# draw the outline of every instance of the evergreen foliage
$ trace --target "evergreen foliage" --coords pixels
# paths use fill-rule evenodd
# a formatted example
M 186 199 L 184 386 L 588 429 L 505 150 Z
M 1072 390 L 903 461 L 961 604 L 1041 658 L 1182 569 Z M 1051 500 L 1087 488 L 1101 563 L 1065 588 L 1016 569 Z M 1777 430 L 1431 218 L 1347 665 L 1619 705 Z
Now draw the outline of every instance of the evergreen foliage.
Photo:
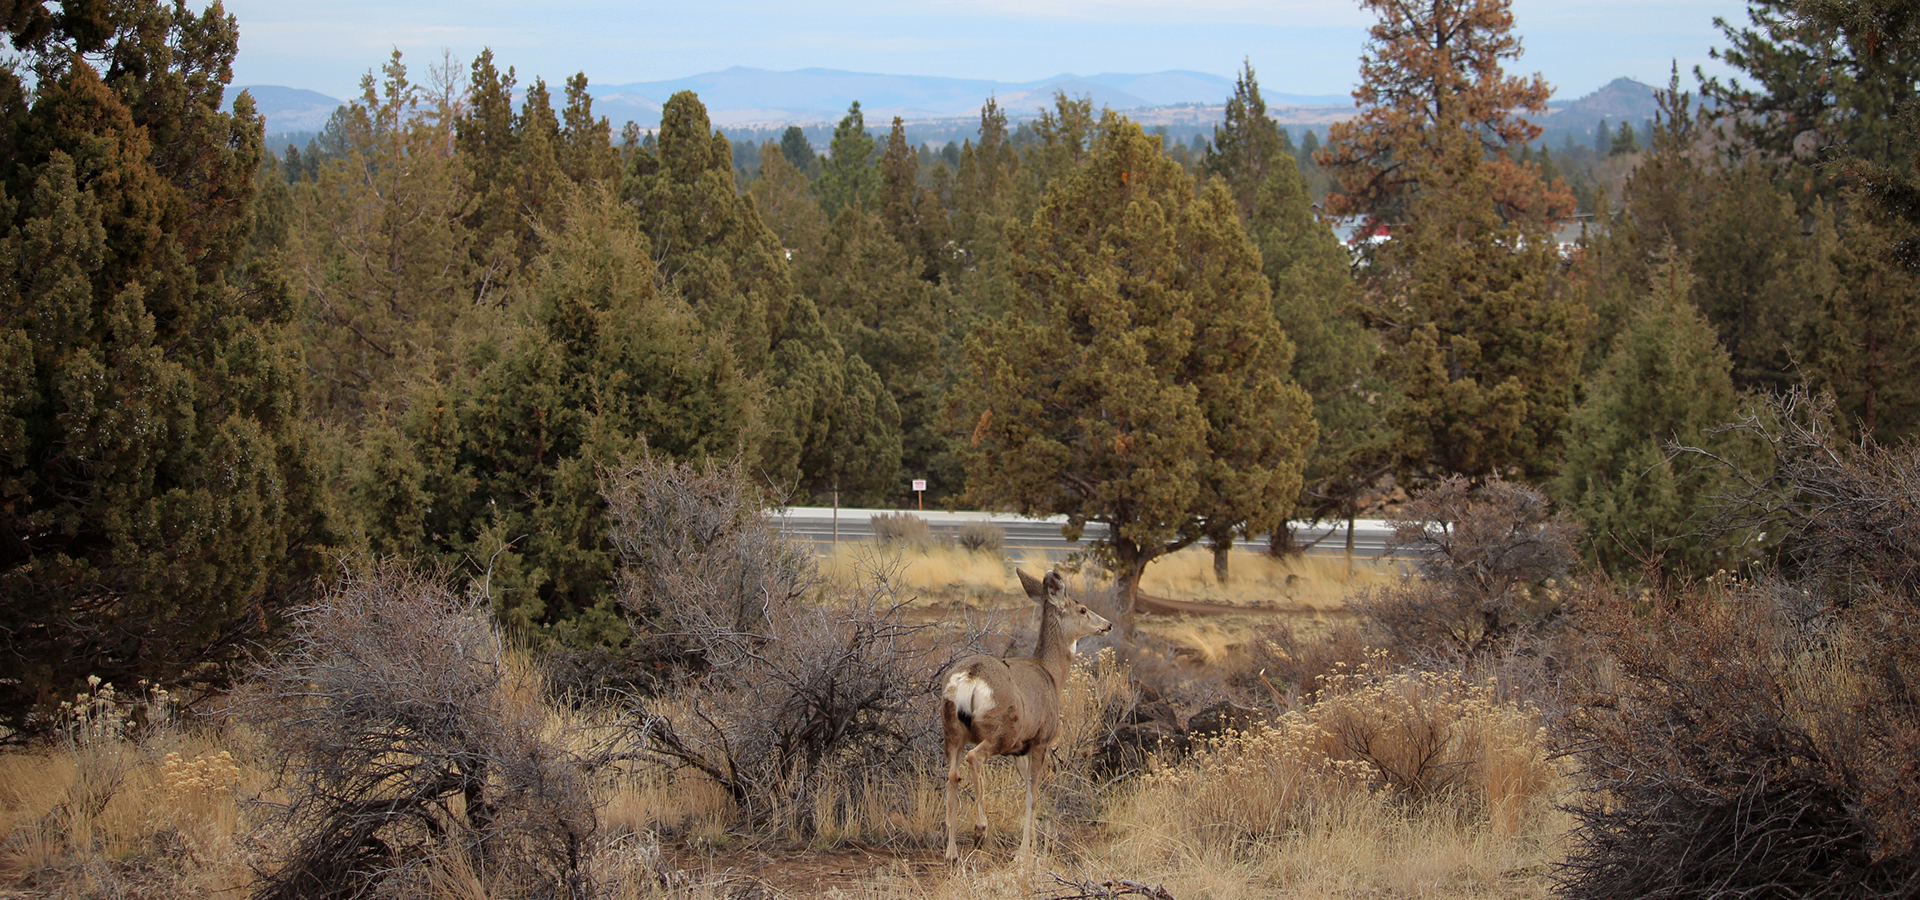
M 1900 262 L 1910 269 L 1920 268 L 1920 95 L 1920 16 L 1910 4 L 1892 0 L 1844 3 L 1833 0 L 1802 0 L 1797 6 L 1803 22 L 1839 32 L 1848 52 L 1834 60 L 1835 81 L 1854 89 L 1848 93 L 1830 118 L 1821 120 L 1823 128 L 1842 131 L 1839 171 L 1855 184 L 1862 195 L 1895 227 L 1888 236 Z
M 823 318 L 842 346 L 870 367 L 897 407 L 901 463 L 906 472 L 877 470 L 849 472 L 840 489 L 854 501 L 882 503 L 901 494 L 907 478 L 929 479 L 936 499 L 951 496 L 961 483 L 944 408 L 948 362 L 954 348 L 947 313 L 950 302 L 946 288 L 924 280 L 919 256 L 896 241 L 888 222 L 872 213 L 849 207 L 842 210 L 830 229 L 816 267 L 805 273 L 806 292 L 816 300 Z
M 752 385 L 737 368 L 726 337 L 710 332 L 682 299 L 661 290 L 649 246 L 631 213 L 605 184 L 571 195 L 559 211 L 560 229 L 542 235 L 551 249 L 539 259 L 514 327 L 469 351 L 460 370 L 472 373 L 448 387 L 425 381 L 412 385 L 396 422 L 372 426 L 356 488 L 357 506 L 375 511 L 363 523 L 371 549 L 485 571 L 503 623 L 524 639 L 559 625 L 562 636 L 614 624 L 606 599 L 613 567 L 596 472 L 646 448 L 681 460 L 727 457 L 753 447 L 759 433 Z
M 760 217 L 778 239 L 791 269 L 801 271 L 814 265 L 820 253 L 828 223 L 812 195 L 810 183 L 805 170 L 795 166 L 778 145 L 769 142 L 761 148 L 758 175 L 748 189 Z
M 1390 403 L 1390 387 L 1375 372 L 1380 340 L 1356 317 L 1358 294 L 1351 270 L 1351 255 L 1311 205 L 1307 184 L 1290 154 L 1275 155 L 1246 226 L 1259 250 L 1272 293 L 1274 316 L 1295 345 L 1290 377 L 1312 397 L 1319 434 L 1305 472 L 1304 492 L 1293 516 L 1316 519 L 1356 515 L 1360 496 L 1389 466 L 1383 416 Z
M 327 533 L 326 505 L 301 412 L 299 357 L 288 331 L 294 305 L 273 251 L 254 252 L 253 205 L 262 155 L 262 125 L 246 93 L 222 111 L 239 29 L 217 2 L 203 13 L 157 3 L 67 4 L 60 13 L 14 6 L 5 23 L 24 53 L 0 68 L 0 413 L 0 668 L 0 725 L 20 735 L 46 728 L 51 703 L 85 689 L 88 674 L 127 685 L 143 679 L 165 685 L 219 680 L 222 664 L 305 589 Z M 29 105 L 19 66 L 30 66 L 37 82 Z
M 1866 3 L 1844 5 L 1800 0 L 1748 0 L 1745 27 L 1716 16 L 1714 20 L 1729 46 L 1715 49 L 1712 55 L 1750 80 L 1708 78 L 1701 88 L 1743 142 L 1779 160 L 1814 159 L 1829 148 L 1843 151 L 1846 156 L 1884 166 L 1906 164 L 1916 146 L 1899 113 L 1920 97 L 1920 32 L 1912 11 L 1898 4 Z
M 1030 179 L 1031 189 L 1037 193 L 1045 190 L 1058 180 L 1068 177 L 1080 170 L 1086 162 L 1099 128 L 1099 121 L 1089 97 L 1071 97 L 1064 91 L 1056 91 L 1052 109 L 1042 109 L 1039 117 L 1031 125 L 1036 142 L 1023 151 L 1022 168 Z
M 1226 104 L 1222 124 L 1216 127 L 1202 168 L 1209 176 L 1224 179 L 1233 195 L 1244 220 L 1252 220 L 1258 193 L 1278 160 L 1289 151 L 1287 136 L 1269 116 L 1250 62 L 1243 62 L 1243 70 L 1237 78 L 1233 95 Z
M 879 174 L 874 164 L 875 142 L 867 131 L 859 102 L 855 101 L 836 127 L 822 173 L 815 185 L 823 212 L 829 220 L 836 218 L 841 209 L 851 206 L 870 208 L 877 194 Z
M 622 195 L 639 210 L 642 231 L 650 239 L 663 282 L 693 307 L 709 332 L 728 336 L 742 373 L 765 387 L 765 433 L 752 460 L 756 471 L 781 490 L 797 489 L 807 496 L 824 495 L 841 479 L 890 476 L 898 467 L 898 411 L 871 368 L 843 349 L 823 323 L 814 301 L 796 291 L 781 242 L 764 224 L 751 197 L 736 194 L 732 175 L 731 146 L 723 134 L 711 130 L 704 106 L 692 92 L 679 92 L 666 103 L 656 150 L 635 154 L 622 185 Z
M 444 377 L 462 342 L 474 287 L 468 277 L 473 233 L 460 221 L 470 198 L 460 164 L 452 152 L 451 110 L 441 106 L 431 115 L 420 115 L 420 93 L 396 51 L 376 84 L 371 73 L 362 78 L 362 97 L 342 110 L 328 128 L 342 151 L 320 166 L 318 179 L 297 191 L 298 235 L 290 253 L 302 299 L 303 348 L 314 385 L 314 411 L 325 421 L 357 424 L 418 376 Z
M 944 272 L 951 229 L 938 195 L 931 189 L 920 186 L 918 178 L 919 158 L 907 144 L 902 120 L 896 116 L 879 164 L 880 181 L 877 212 L 898 243 L 916 260 L 919 277 L 929 281 L 940 281 Z
M 780 152 L 791 166 L 811 178 L 816 176 L 819 165 L 818 155 L 811 145 L 801 128 L 797 125 L 788 127 L 783 133 L 779 145 Z
M 1582 403 L 1570 416 L 1567 450 L 1555 491 L 1583 525 L 1586 558 L 1618 574 L 1629 574 L 1651 564 L 1695 575 L 1710 574 L 1717 561 L 1714 547 L 1704 537 L 1707 515 L 1724 485 L 1724 473 L 1673 457 L 1672 443 L 1731 453 L 1709 430 L 1733 420 L 1739 411 L 1731 375 L 1732 361 L 1688 296 L 1693 279 L 1684 258 L 1670 258 L 1655 269 L 1652 290 L 1637 303 L 1625 334 L 1602 367 L 1586 383 Z
M 952 229 L 956 250 L 951 261 L 950 279 L 957 287 L 956 307 L 965 315 L 994 315 L 1005 311 L 1010 301 L 1006 227 L 1018 217 L 1020 184 L 1025 180 L 1020 159 L 1011 142 L 1006 114 L 991 97 L 983 106 L 977 144 L 969 140 L 960 150 L 960 160 L 952 188 Z
M 1822 204 L 1816 211 L 1814 255 L 1831 264 L 1831 273 L 1816 273 L 1802 285 L 1814 304 L 1798 324 L 1793 354 L 1810 387 L 1833 394 L 1838 419 L 1857 434 L 1891 446 L 1920 432 L 1920 306 L 1913 301 L 1920 292 L 1920 273 L 1900 264 L 1893 249 L 1903 228 L 1876 215 L 1858 214 L 1842 228 L 1835 225 L 1833 212 Z
M 969 369 L 961 387 L 973 426 L 966 462 L 971 496 L 988 506 L 1068 516 L 1067 534 L 1077 536 L 1089 521 L 1109 526 L 1101 545 L 1121 584 L 1123 627 L 1128 628 L 1141 571 L 1151 560 L 1197 541 L 1208 526 L 1229 523 L 1242 534 L 1271 532 L 1292 507 L 1314 431 L 1310 398 L 1286 377 L 1293 348 L 1273 319 L 1270 295 L 1257 252 L 1241 231 L 1230 194 L 1217 184 L 1196 197 L 1192 181 L 1137 125 L 1107 112 L 1092 133 L 1086 164 L 1056 181 L 1030 223 L 1012 229 L 1016 310 L 1006 317 L 981 323 L 968 342 Z
M 1397 433 L 1395 448 L 1402 474 L 1415 478 L 1431 474 L 1520 474 L 1534 479 L 1552 473 L 1589 325 L 1587 312 L 1566 287 L 1558 254 L 1550 235 L 1521 221 L 1503 221 L 1491 202 L 1497 167 L 1485 164 L 1479 142 L 1463 129 L 1443 126 L 1436 130 L 1449 137 L 1438 156 L 1422 160 L 1414 175 L 1420 187 L 1407 211 L 1408 222 L 1378 251 L 1365 311 L 1384 343 L 1382 363 L 1401 400 L 1387 417 Z

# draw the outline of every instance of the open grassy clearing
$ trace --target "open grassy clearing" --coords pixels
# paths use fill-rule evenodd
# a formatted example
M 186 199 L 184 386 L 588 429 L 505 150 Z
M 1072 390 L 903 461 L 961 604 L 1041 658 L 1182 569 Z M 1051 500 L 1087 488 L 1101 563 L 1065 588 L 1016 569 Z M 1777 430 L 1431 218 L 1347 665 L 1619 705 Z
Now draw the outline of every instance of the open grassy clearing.
M 1304 720 L 1221 747 L 1142 779 L 1105 784 L 1086 769 L 1100 707 L 1128 690 L 1126 670 L 1106 660 L 1091 660 L 1072 681 L 1070 727 L 1042 817 L 1043 850 L 1030 866 L 1012 859 L 1023 793 L 1010 764 L 989 766 L 989 838 L 952 868 L 937 858 L 942 825 L 939 782 L 933 772 L 908 783 L 868 785 L 855 802 L 846 791 L 825 792 L 819 832 L 806 843 L 753 840 L 734 831 L 726 797 L 698 778 L 631 773 L 600 779 L 593 865 L 598 897 L 859 897 L 984 898 L 1062 896 L 1068 882 L 1091 883 L 1117 878 L 1164 886 L 1173 897 L 1542 897 L 1567 822 L 1548 805 L 1565 783 L 1526 734 L 1503 742 L 1482 730 L 1464 729 L 1455 761 L 1495 782 L 1411 807 L 1318 748 Z M 245 896 L 254 867 L 270 856 L 276 835 L 256 814 L 258 805 L 281 799 L 248 731 L 204 724 L 167 726 L 136 740 L 104 733 L 0 760 L 0 828 L 4 828 L 6 897 Z M 486 897 L 457 854 L 436 862 L 424 881 L 432 898 Z M 1354 694 L 1359 713 L 1392 714 L 1393 708 L 1365 708 L 1392 693 Z M 549 710 L 552 728 L 568 725 L 569 712 Z M 1455 698 L 1470 717 L 1472 700 Z
M 1471 683 L 1411 683 L 1351 672 L 1343 700 L 1302 708 L 1272 727 L 1201 750 L 1191 757 L 1151 755 L 1142 761 L 1145 777 L 1117 777 L 1094 764 L 1114 711 L 1141 700 L 1133 671 L 1107 650 L 1081 661 L 1069 689 L 1069 716 L 1041 817 L 1043 847 L 1030 865 L 1013 860 L 1023 795 L 1014 767 L 1003 760 L 989 766 L 988 813 L 994 830 L 955 867 L 938 860 L 944 815 L 936 760 L 927 758 L 914 773 L 817 789 L 807 834 L 784 828 L 785 837 L 749 837 L 739 829 L 730 799 L 709 781 L 689 773 L 616 766 L 593 780 L 595 823 L 588 864 L 596 897 L 1064 897 L 1114 878 L 1161 886 L 1174 897 L 1542 897 L 1568 823 L 1550 804 L 1566 777 L 1549 763 L 1530 715 Z M 247 896 L 282 839 L 268 813 L 287 798 L 257 731 L 227 720 L 172 716 L 148 697 L 118 697 L 103 690 L 79 704 L 65 740 L 0 758 L 0 897 Z M 1212 582 L 1211 556 L 1190 553 L 1149 569 L 1148 591 L 1246 605 L 1284 596 L 1297 605 L 1284 618 L 1306 623 L 1337 612 L 1339 593 L 1398 578 L 1394 571 L 1314 559 L 1285 564 L 1254 554 L 1235 555 L 1235 583 L 1224 589 Z M 871 548 L 830 558 L 822 568 L 831 579 L 879 570 L 928 606 L 993 611 L 1019 630 L 1026 601 L 1011 587 L 1013 561 L 946 549 L 886 557 Z M 1328 735 L 1409 715 L 1426 716 L 1453 754 L 1439 769 L 1474 775 L 1446 782 L 1417 804 L 1367 772 Z M 1268 615 L 1148 618 L 1142 630 L 1175 646 L 1181 667 L 1213 676 L 1247 663 L 1246 643 L 1259 640 Z M 544 731 L 587 748 L 611 721 L 611 712 L 541 702 L 537 668 L 523 659 L 510 666 L 508 693 L 519 703 L 538 704 Z M 461 855 L 433 859 L 414 885 L 433 897 L 490 897 Z M 1104 585 L 1083 575 L 1075 588 L 1097 594 Z
M 1214 578 L 1212 553 L 1192 548 L 1162 558 L 1147 567 L 1142 583 L 1143 592 L 1172 599 L 1237 605 L 1252 610 L 1278 610 L 1290 612 L 1343 613 L 1345 599 L 1358 590 L 1392 583 L 1402 578 L 1402 567 L 1394 560 L 1355 559 L 1352 563 L 1337 557 L 1311 556 L 1277 559 L 1264 553 L 1236 550 L 1231 554 L 1230 579 L 1224 586 Z M 834 582 L 850 583 L 881 573 L 925 603 L 990 607 L 1025 602 L 1012 572 L 1018 567 L 1039 573 L 1054 565 L 1042 554 L 1014 557 L 969 551 L 960 547 L 935 543 L 913 549 L 847 542 L 821 560 L 821 573 Z M 1106 586 L 1099 578 L 1085 573 L 1076 576 L 1076 587 L 1094 592 Z

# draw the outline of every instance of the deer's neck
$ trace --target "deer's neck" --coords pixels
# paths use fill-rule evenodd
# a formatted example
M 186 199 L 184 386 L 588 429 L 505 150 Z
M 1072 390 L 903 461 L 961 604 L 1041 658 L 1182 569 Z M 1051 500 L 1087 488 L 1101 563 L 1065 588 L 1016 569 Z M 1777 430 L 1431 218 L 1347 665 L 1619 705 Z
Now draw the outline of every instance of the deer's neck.
M 1043 603 L 1034 657 L 1053 677 L 1056 683 L 1062 683 L 1071 664 L 1072 642 L 1064 636 L 1056 612 L 1050 603 Z

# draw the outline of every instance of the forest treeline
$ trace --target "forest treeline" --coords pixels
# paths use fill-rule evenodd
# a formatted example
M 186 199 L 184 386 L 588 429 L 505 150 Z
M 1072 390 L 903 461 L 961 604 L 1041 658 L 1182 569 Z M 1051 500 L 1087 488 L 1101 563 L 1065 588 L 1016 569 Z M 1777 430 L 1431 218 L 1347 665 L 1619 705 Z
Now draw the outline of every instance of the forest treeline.
M 609 600 L 615 569 L 600 486 L 604 468 L 639 456 L 740 461 L 772 502 L 892 505 L 924 477 L 933 503 L 990 506 L 1111 526 L 1105 557 L 1129 592 L 1150 560 L 1191 544 L 1225 548 L 1303 520 L 1357 515 L 1388 481 L 1410 487 L 1460 475 L 1539 484 L 1582 524 L 1589 561 L 1616 571 L 1710 572 L 1766 552 L 1764 537 L 1702 528 L 1721 481 L 1763 455 L 1715 427 L 1796 386 L 1833 394 L 1847 436 L 1898 443 L 1920 427 L 1912 203 L 1912 126 L 1891 113 L 1915 88 L 1912 33 L 1873 34 L 1754 0 L 1751 26 L 1723 26 L 1740 83 L 1703 82 L 1712 117 L 1673 79 L 1650 135 L 1615 134 L 1606 157 L 1628 170 L 1616 203 L 1535 147 L 1549 85 L 1503 72 L 1520 47 L 1504 2 L 1366 3 L 1380 16 L 1360 74 L 1359 115 L 1300 147 L 1270 120 L 1250 66 L 1205 147 L 1172 146 L 1123 117 L 1067 95 L 1019 130 L 989 98 L 975 138 L 936 152 L 851 108 L 823 149 L 794 129 L 745 158 L 690 92 L 672 97 L 653 132 L 596 118 L 583 74 L 554 89 L 494 59 L 387 60 L 308 148 L 268 148 L 248 97 L 224 104 L 239 31 L 225 11 L 130 0 L 49 8 L 32 0 L 0 9 L 15 50 L 0 82 L 0 481 L 0 722 L 20 730 L 87 676 L 171 684 L 213 680 L 324 581 L 370 557 L 406 558 L 452 578 L 484 577 L 509 633 L 537 645 L 618 645 L 633 632 Z M 1575 247 L 1554 240 L 1580 202 L 1597 213 Z M 1362 222 L 1352 247 L 1333 236 L 1333 214 Z M 1435 46 L 1433 25 L 1472 39 Z

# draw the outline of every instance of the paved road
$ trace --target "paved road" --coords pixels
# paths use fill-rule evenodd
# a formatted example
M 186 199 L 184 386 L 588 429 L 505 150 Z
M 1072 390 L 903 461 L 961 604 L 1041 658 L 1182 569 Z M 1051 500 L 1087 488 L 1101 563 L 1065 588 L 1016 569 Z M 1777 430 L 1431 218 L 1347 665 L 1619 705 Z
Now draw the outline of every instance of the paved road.
M 971 522 L 987 522 L 1002 528 L 1006 536 L 1003 546 L 1010 556 L 1017 557 L 1039 551 L 1056 560 L 1087 546 L 1088 541 L 1068 542 L 1059 534 L 1066 517 L 1035 519 L 981 512 L 908 511 L 926 520 L 935 534 L 956 534 L 962 525 Z M 773 514 L 790 535 L 814 543 L 824 553 L 837 539 L 844 543 L 873 539 L 872 516 L 897 512 L 892 510 L 840 508 L 837 512 L 830 508 L 795 507 Z M 1313 544 L 1306 551 L 1311 554 L 1337 556 L 1344 554 L 1344 523 L 1298 528 L 1297 539 L 1301 544 Z M 1369 558 L 1382 554 L 1390 528 L 1381 520 L 1356 520 L 1354 531 L 1356 557 Z M 1086 538 L 1097 537 L 1102 525 L 1089 525 Z

